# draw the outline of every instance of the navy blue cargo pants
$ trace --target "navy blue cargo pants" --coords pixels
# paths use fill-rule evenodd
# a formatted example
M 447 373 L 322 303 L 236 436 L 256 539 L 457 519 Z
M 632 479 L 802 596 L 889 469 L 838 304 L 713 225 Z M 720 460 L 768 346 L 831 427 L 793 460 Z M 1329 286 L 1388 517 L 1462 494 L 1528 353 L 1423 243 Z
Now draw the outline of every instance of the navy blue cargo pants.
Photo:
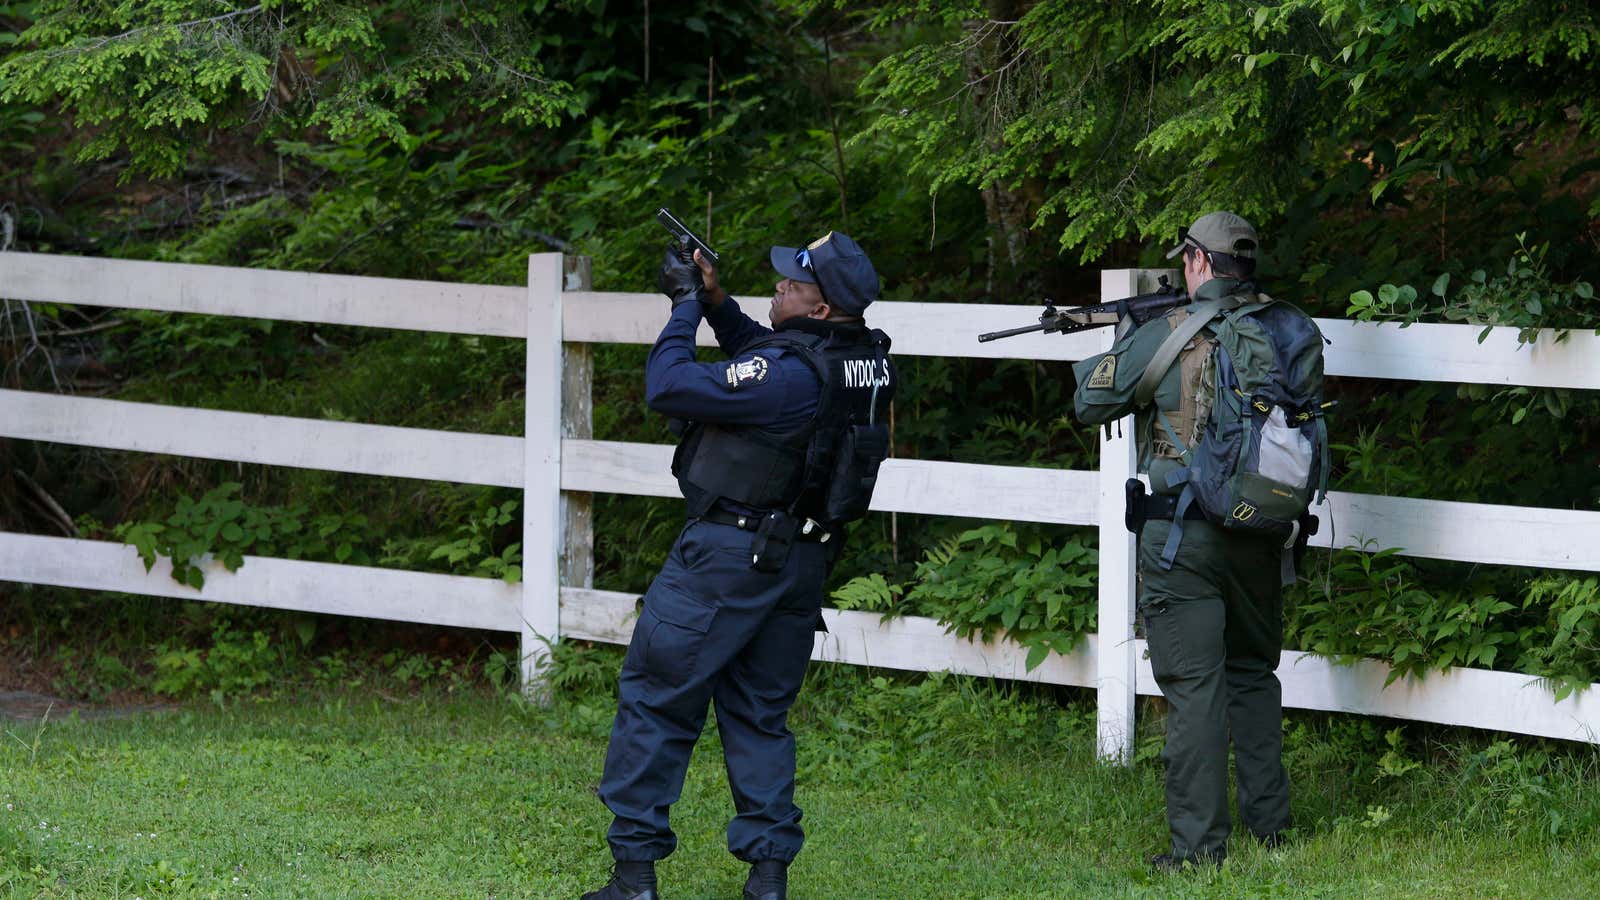
M 801 687 L 813 644 L 831 547 L 813 542 L 796 542 L 782 571 L 771 574 L 751 569 L 752 533 L 729 526 L 695 519 L 685 527 L 647 593 L 621 670 L 619 703 L 598 796 L 616 816 L 607 836 L 615 859 L 625 861 L 661 860 L 674 850 L 677 840 L 669 825 L 669 808 L 679 797 L 694 744 L 702 731 L 709 705 L 715 705 L 736 815 L 728 827 L 728 850 L 742 861 L 793 860 L 802 846 L 801 811 L 794 805 L 795 741 L 786 717 Z

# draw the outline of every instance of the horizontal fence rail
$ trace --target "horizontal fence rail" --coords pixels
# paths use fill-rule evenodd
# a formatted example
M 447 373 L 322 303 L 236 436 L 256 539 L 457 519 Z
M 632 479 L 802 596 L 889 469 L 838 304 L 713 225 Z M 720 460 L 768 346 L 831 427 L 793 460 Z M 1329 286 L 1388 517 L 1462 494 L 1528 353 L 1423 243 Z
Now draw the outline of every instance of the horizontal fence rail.
M 984 465 L 894 458 L 884 462 L 869 507 L 876 511 L 1086 525 L 1097 522 L 1096 473 L 1068 470 Z M 666 445 L 594 441 L 565 441 L 562 489 L 663 497 L 683 496 L 670 470 L 673 447 Z
M 9 298 L 33 301 L 520 338 L 527 337 L 526 288 L 9 252 L 0 254 L 0 290 Z M 1448 324 L 1385 325 L 1321 318 L 1317 321 L 1330 341 L 1327 373 L 1343 377 L 1600 389 L 1600 337 L 1588 331 L 1541 332 L 1533 345 L 1518 346 L 1516 328 L 1496 328 L 1479 344 L 1480 326 Z M 1038 311 L 1029 305 L 885 302 L 873 304 L 872 323 L 895 336 L 894 353 L 907 355 L 1075 361 L 1100 352 L 1103 340 L 1093 331 L 1064 335 L 1022 335 L 1002 342 L 976 343 L 977 333 L 1031 323 Z M 568 292 L 562 316 L 563 340 L 577 343 L 652 343 L 660 330 L 664 300 L 652 293 Z M 759 319 L 767 298 L 738 298 Z M 701 346 L 716 345 L 708 325 L 697 333 Z
M 1541 331 L 1533 344 L 1518 346 L 1516 328 L 1497 328 L 1480 344 L 1481 325 L 1421 324 L 1403 326 L 1336 319 L 1316 319 L 1328 340 L 1326 371 L 1330 376 L 1600 390 L 1600 337 L 1589 331 Z M 1048 335 L 1032 333 L 979 345 L 977 333 L 1034 323 L 1039 308 L 1015 305 L 881 301 L 871 306 L 871 324 L 890 333 L 896 355 L 1076 361 L 1105 350 L 1104 330 Z M 663 299 L 653 294 L 577 292 L 569 295 L 564 314 L 564 340 L 576 342 L 652 344 L 660 330 Z M 765 298 L 738 298 L 750 315 L 761 319 L 768 303 Z M 710 327 L 703 324 L 696 336 L 700 346 L 716 346 Z
M 519 488 L 523 486 L 523 438 L 199 409 L 0 389 L 0 426 L 7 437 L 238 462 Z
M 21 300 L 171 312 L 222 315 L 303 322 L 521 338 L 527 335 L 527 288 L 169 263 L 18 253 L 0 254 L 0 290 L 8 297 Z
M 248 556 L 238 572 L 229 573 L 217 562 L 204 563 L 206 586 L 197 590 L 170 579 L 170 563 L 162 559 L 149 574 L 131 547 L 115 543 L 0 532 L 0 569 L 9 580 L 45 585 L 514 632 L 519 630 L 519 586 L 482 578 Z M 1371 660 L 1345 666 L 1308 654 L 1287 650 L 1278 671 L 1289 707 L 1413 719 L 1591 742 L 1600 723 L 1600 693 L 1588 692 L 1557 704 L 1537 678 L 1511 673 L 1459 668 L 1384 686 L 1391 667 Z M 1052 655 L 1032 672 L 1025 670 L 1026 649 L 1004 639 L 984 643 L 953 638 L 941 623 L 918 616 L 883 621 L 877 613 L 825 610 L 829 632 L 817 636 L 812 659 L 898 670 L 935 671 L 1083 687 L 1094 686 L 1098 639 L 1092 635 L 1071 655 Z M 564 637 L 625 644 L 630 636 L 638 594 L 564 587 L 561 593 Z M 1138 640 L 1138 693 L 1160 694 Z
M 1291 708 L 1394 717 L 1596 743 L 1600 724 L 1600 692 L 1589 691 L 1555 704 L 1541 679 L 1515 673 L 1459 668 L 1417 679 L 1404 678 L 1386 686 L 1392 667 L 1369 659 L 1347 666 L 1304 652 L 1286 651 L 1276 672 L 1283 684 L 1283 704 Z M 855 611 L 824 610 L 829 632 L 817 636 L 812 658 L 899 670 L 936 671 L 1081 687 L 1095 687 L 1100 638 L 1092 634 L 1070 655 L 1053 654 L 1031 672 L 1025 669 L 1026 649 L 1004 638 L 988 642 L 953 640 L 943 625 L 929 618 L 909 617 L 882 621 L 880 615 Z M 629 638 L 637 595 L 599 591 L 568 591 L 562 592 L 565 605 L 585 611 L 572 621 L 570 634 L 589 640 L 625 644 Z M 1145 641 L 1133 642 L 1138 694 L 1154 696 L 1161 694 L 1145 655 Z
M 204 589 L 196 589 L 171 579 L 171 562 L 160 558 L 148 573 L 133 547 L 119 543 L 0 532 L 0 571 L 7 580 L 43 585 L 156 596 L 437 625 L 518 631 L 521 587 L 485 578 L 251 556 L 232 574 L 216 561 L 203 562 Z
M 0 580 L 516 632 L 522 635 L 527 676 L 538 673 L 545 639 L 562 636 L 621 643 L 630 636 L 638 595 L 592 589 L 575 558 L 589 551 L 580 500 L 593 492 L 676 497 L 668 446 L 593 440 L 588 433 L 586 343 L 653 343 L 665 314 L 665 302 L 653 294 L 593 292 L 582 274 L 553 253 L 531 257 L 527 287 L 489 286 L 0 252 L 0 294 L 25 300 L 528 339 L 528 415 L 523 436 L 471 434 L 0 390 L 0 436 L 259 464 L 524 488 L 525 580 L 520 586 L 471 577 L 255 557 L 233 574 L 208 561 L 203 591 L 173 582 L 165 560 L 148 573 L 128 545 L 0 532 Z M 1026 651 L 1006 638 L 981 643 L 957 638 L 934 620 L 829 610 L 814 659 L 916 671 L 943 671 L 1100 689 L 1101 752 L 1124 759 L 1131 748 L 1132 696 L 1157 693 L 1141 641 L 1132 638 L 1132 544 L 1121 529 L 1120 482 L 1132 468 L 1132 451 L 1127 430 L 1103 438 L 1098 472 L 893 458 L 884 465 L 871 508 L 884 511 L 1101 527 L 1100 634 L 1027 672 Z M 1333 492 L 1321 512 L 1325 525 L 1314 546 L 1398 548 L 1409 556 L 1469 562 L 1600 572 L 1600 511 L 1549 509 Z M 1279 670 L 1286 706 L 1396 717 L 1595 742 L 1600 704 L 1592 690 L 1556 702 L 1546 686 L 1528 675 L 1457 668 L 1384 686 L 1391 668 L 1373 660 L 1345 666 L 1303 653 L 1286 652 Z M 1455 325 L 1382 326 L 1338 320 L 1318 320 L 1329 339 L 1327 372 L 1342 377 L 1600 389 L 1600 338 L 1585 332 L 1518 347 L 1514 330 Z M 1097 353 L 1109 344 L 1108 330 L 977 343 L 976 333 L 1030 323 L 1038 308 L 1022 305 L 880 302 L 870 312 L 901 355 L 1071 361 Z M 1105 299 L 1149 289 L 1151 273 L 1120 270 L 1101 276 Z M 766 298 L 743 298 L 745 309 L 760 318 Z M 698 341 L 712 346 L 711 329 L 702 325 Z
M 523 487 L 524 441 L 519 437 L 465 433 L 208 410 L 0 389 L 0 432 L 15 438 L 247 463 L 506 487 Z M 1454 561 L 1600 571 L 1600 556 L 1571 535 L 1600 533 L 1600 512 L 1507 506 L 1332 492 L 1324 516 L 1328 525 L 1311 540 L 1314 546 L 1400 548 L 1404 555 Z M 885 462 L 871 507 L 877 511 L 1079 525 L 1099 522 L 1097 474 L 1085 471 L 896 459 Z M 671 446 L 620 442 L 566 440 L 562 450 L 562 490 L 668 497 L 682 496 L 670 472 Z

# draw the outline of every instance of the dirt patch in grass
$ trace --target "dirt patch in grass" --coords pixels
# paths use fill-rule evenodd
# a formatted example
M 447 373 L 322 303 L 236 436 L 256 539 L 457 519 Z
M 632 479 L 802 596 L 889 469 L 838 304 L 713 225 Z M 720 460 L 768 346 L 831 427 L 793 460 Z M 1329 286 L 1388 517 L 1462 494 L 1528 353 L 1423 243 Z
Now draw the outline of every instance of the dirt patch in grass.
M 20 635 L 0 633 L 0 721 L 38 721 L 48 709 L 52 720 L 65 717 L 75 710 L 81 718 L 114 717 L 170 707 L 161 697 L 135 689 L 104 690 L 97 693 L 92 701 L 83 695 L 73 696 L 72 679 L 65 678 L 66 669 L 59 660 L 35 654 L 31 642 L 19 639 Z
M 60 720 L 76 714 L 79 719 L 99 719 L 124 717 L 142 713 L 172 709 L 171 704 L 145 703 L 91 704 L 79 701 L 74 701 L 34 691 L 0 691 L 0 721 L 36 722 L 46 720 Z

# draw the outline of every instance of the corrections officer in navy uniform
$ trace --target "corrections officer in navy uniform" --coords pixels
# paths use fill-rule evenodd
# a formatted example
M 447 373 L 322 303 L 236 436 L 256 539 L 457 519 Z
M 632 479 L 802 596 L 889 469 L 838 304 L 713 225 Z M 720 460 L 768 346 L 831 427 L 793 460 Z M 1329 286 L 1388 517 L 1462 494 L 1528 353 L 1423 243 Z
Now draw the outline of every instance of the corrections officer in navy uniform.
M 672 315 L 651 350 L 646 368 L 646 399 L 651 410 L 690 423 L 674 459 L 674 471 L 689 503 L 689 519 L 646 594 L 620 674 L 620 698 L 598 795 L 615 816 L 607 836 L 615 862 L 611 882 L 584 900 L 658 899 L 654 864 L 677 846 L 668 814 L 682 787 L 691 753 L 711 705 L 715 707 L 736 814 L 727 829 L 729 851 L 752 866 L 743 891 L 748 900 L 784 900 L 788 866 L 802 847 L 801 811 L 794 803 L 795 739 L 785 722 L 801 686 L 818 629 L 824 582 L 843 538 L 837 525 L 781 512 L 793 508 L 806 446 L 820 409 L 886 410 L 893 388 L 887 336 L 866 328 L 861 315 L 879 293 L 879 279 L 868 257 L 848 235 L 832 232 L 805 248 L 772 247 L 770 260 L 780 276 L 764 326 L 746 315 L 721 287 L 709 260 L 669 249 L 657 283 L 673 301 Z M 695 334 L 702 315 L 711 324 L 727 362 L 701 363 L 695 359 Z M 829 378 L 796 341 L 821 350 L 845 377 Z

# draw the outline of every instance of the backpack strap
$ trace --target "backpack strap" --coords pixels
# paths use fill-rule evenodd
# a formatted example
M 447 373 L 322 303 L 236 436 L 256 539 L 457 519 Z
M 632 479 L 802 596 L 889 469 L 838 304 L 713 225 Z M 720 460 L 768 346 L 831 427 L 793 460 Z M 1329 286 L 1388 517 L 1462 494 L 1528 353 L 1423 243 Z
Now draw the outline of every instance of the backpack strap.
M 879 329 L 872 329 L 870 333 L 874 356 L 877 369 L 887 372 L 886 354 L 890 341 L 887 335 Z M 876 424 L 877 400 L 881 379 L 875 379 L 869 404 L 868 425 Z
M 1182 483 L 1183 489 L 1177 498 L 1172 525 L 1162 551 L 1159 565 L 1164 570 L 1171 570 L 1182 539 L 1186 514 L 1195 498 L 1193 487 L 1189 482 L 1192 472 L 1188 467 L 1171 472 L 1167 479 L 1168 487 L 1175 487 Z
M 1331 459 L 1326 422 L 1319 409 L 1316 419 L 1316 442 L 1319 455 L 1319 475 L 1318 488 L 1313 502 L 1320 504 L 1325 501 L 1327 496 L 1327 490 L 1331 469 Z
M 1168 419 L 1160 409 L 1154 409 L 1154 416 L 1157 423 L 1167 436 L 1169 440 L 1180 453 L 1182 462 L 1187 466 L 1192 464 L 1193 451 L 1178 435 Z
M 1199 331 L 1224 312 L 1242 306 L 1243 298 L 1236 296 L 1229 296 L 1192 305 L 1188 318 L 1174 328 L 1158 348 L 1143 373 L 1135 389 L 1135 405 L 1141 407 L 1151 402 L 1161 381 L 1184 347 Z

